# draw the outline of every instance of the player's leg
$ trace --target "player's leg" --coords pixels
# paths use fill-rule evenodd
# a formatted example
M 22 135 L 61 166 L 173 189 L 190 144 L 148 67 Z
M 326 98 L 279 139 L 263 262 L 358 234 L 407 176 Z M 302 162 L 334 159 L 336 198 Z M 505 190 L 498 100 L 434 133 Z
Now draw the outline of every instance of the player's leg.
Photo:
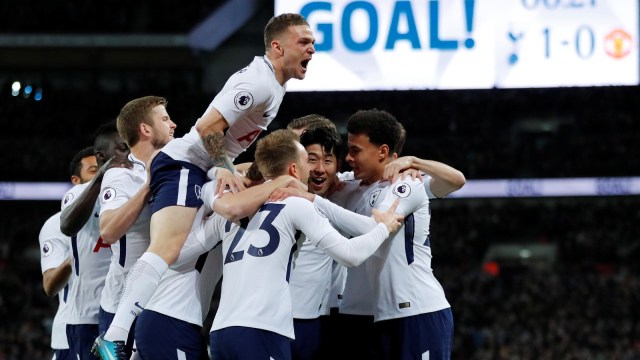
M 292 355 L 292 359 L 297 360 L 317 360 L 321 358 L 320 353 L 323 333 L 322 330 L 322 321 L 320 317 L 313 319 L 294 319 L 294 326 L 295 340 L 291 342 Z
M 114 318 L 115 314 L 110 312 L 105 311 L 101 306 L 99 312 L 99 334 L 103 334 L 107 331 L 111 324 Z M 133 333 L 129 331 L 128 339 L 127 337 L 125 348 L 125 352 L 128 357 L 133 351 Z M 131 329 L 135 328 L 135 321 L 132 325 Z
M 375 359 L 375 350 L 374 345 L 371 340 L 374 334 L 373 323 L 373 316 L 346 314 L 338 313 L 337 315 L 340 326 L 337 330 L 337 336 L 333 338 L 336 343 L 333 349 L 340 349 L 334 354 L 336 359 L 342 360 L 363 359 Z M 359 334 L 355 337 L 353 334 Z
M 374 324 L 377 336 L 375 340 L 386 339 L 382 359 L 406 360 L 424 358 L 442 360 L 450 360 L 453 341 L 453 319 L 451 307 L 443 310 L 401 318 L 381 321 Z
M 184 321 L 180 320 L 149 310 L 144 310 L 138 318 L 135 331 L 135 335 L 138 353 L 142 359 L 167 360 L 175 360 L 179 359 L 192 360 L 200 360 L 202 353 L 202 346 L 201 327 Z
M 210 336 L 211 360 L 230 359 L 244 360 L 265 359 L 291 360 L 291 350 L 290 339 L 282 335 L 273 332 L 260 329 L 245 327 L 235 326 L 212 331 Z
M 205 224 L 200 224 L 195 230 L 191 231 L 185 242 L 180 250 L 178 258 L 175 261 L 170 267 L 172 270 L 180 272 L 194 269 L 201 255 L 206 253 L 214 247 L 213 241 L 206 242 L 209 240 L 215 240 L 216 244 L 218 239 L 204 239 L 204 245 L 198 238 L 207 236 L 204 229 Z M 202 206 L 195 217 L 202 217 L 202 212 L 203 208 Z
M 67 337 L 69 344 L 69 350 L 73 353 L 73 358 L 86 359 L 93 359 L 92 351 L 93 341 L 96 337 L 98 333 L 98 324 L 67 324 Z
M 142 311 L 157 288 L 158 284 L 168 267 L 168 261 L 175 261 L 192 225 L 197 209 L 178 206 L 171 206 L 163 209 L 153 214 L 151 220 L 151 243 L 148 249 L 130 270 L 125 283 L 122 297 L 119 303 L 117 311 L 111 326 L 105 335 L 105 339 L 111 341 L 124 341 L 128 334 L 128 330 L 138 314 Z
M 141 256 L 128 273 L 122 296 L 112 323 L 107 332 L 97 340 L 108 346 L 110 342 L 126 341 L 129 331 L 134 320 L 143 309 L 157 288 L 159 282 L 169 266 L 177 257 L 192 227 L 198 207 L 202 204 L 200 193 L 202 185 L 206 179 L 206 173 L 197 167 L 191 164 L 174 160 L 161 152 L 154 158 L 151 169 L 151 189 L 153 194 L 152 213 L 150 228 L 151 241 L 148 250 Z
M 70 349 L 52 349 L 53 355 L 53 356 L 52 360 L 75 360 L 77 359 L 72 353 Z

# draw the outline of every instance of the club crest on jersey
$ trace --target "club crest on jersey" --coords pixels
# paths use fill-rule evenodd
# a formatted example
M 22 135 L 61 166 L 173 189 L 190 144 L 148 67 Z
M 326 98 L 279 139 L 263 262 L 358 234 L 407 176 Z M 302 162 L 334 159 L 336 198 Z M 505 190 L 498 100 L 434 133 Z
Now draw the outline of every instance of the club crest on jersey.
M 253 103 L 253 96 L 248 92 L 246 91 L 242 91 L 235 95 L 234 102 L 235 106 L 240 110 L 245 110 L 249 108 Z
M 400 198 L 405 198 L 409 196 L 411 191 L 411 188 L 407 183 L 401 182 L 399 184 L 395 185 L 392 191 L 392 193 L 399 197 Z
M 196 184 L 195 186 L 194 184 L 194 191 L 197 199 L 201 199 L 202 194 L 202 190 L 201 186 Z
M 67 193 L 63 199 L 63 205 L 65 205 L 71 201 L 74 197 L 75 196 L 71 193 Z
M 381 189 L 378 189 L 370 195 L 369 200 L 369 204 L 372 208 L 374 206 L 381 192 Z
M 116 190 L 112 188 L 109 187 L 104 190 L 102 195 L 101 198 L 101 203 L 103 204 L 107 203 L 111 201 L 115 198 L 116 194 Z
M 48 257 L 51 253 L 53 249 L 53 245 L 51 242 L 47 241 L 43 244 L 41 251 L 42 251 L 42 256 L 44 257 Z

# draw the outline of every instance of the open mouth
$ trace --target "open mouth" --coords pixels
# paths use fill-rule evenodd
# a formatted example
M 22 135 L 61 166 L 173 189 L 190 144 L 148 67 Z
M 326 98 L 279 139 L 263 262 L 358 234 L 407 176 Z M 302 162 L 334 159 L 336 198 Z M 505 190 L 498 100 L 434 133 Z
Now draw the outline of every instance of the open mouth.
M 307 70 L 308 65 L 310 61 L 310 59 L 306 59 L 301 62 L 301 65 L 303 69 Z
M 325 178 L 311 177 L 310 178 L 309 177 L 310 181 L 311 182 L 316 185 L 322 185 L 326 180 Z

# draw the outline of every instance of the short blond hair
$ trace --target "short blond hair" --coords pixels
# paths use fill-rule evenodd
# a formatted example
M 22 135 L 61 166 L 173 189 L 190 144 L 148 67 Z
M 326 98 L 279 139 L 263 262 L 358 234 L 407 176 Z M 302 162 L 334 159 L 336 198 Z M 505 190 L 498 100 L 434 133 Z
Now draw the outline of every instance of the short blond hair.
M 270 133 L 258 141 L 254 155 L 254 162 L 257 163 L 258 168 L 265 178 L 273 178 L 287 173 L 290 163 L 299 163 L 299 147 L 298 136 L 292 130 L 286 129 L 280 129 Z

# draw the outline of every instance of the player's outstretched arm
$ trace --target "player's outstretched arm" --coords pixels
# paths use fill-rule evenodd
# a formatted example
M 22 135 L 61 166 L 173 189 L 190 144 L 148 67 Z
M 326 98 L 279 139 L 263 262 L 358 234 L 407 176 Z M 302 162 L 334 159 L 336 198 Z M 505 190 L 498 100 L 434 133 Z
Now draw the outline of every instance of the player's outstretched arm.
M 229 220 L 236 221 L 253 214 L 269 199 L 269 195 L 275 190 L 279 188 L 286 188 L 290 187 L 299 189 L 306 192 L 307 190 L 306 185 L 302 183 L 294 177 L 287 175 L 282 175 L 273 180 L 259 185 L 253 186 L 241 192 L 235 193 L 228 192 L 223 194 L 223 196 L 215 200 L 210 207 L 217 213 Z M 211 203 L 212 195 L 207 191 L 203 191 L 203 199 Z
M 132 168 L 132 164 L 126 156 L 119 155 L 115 155 L 100 167 L 96 175 L 92 180 L 84 191 L 70 204 L 62 209 L 60 223 L 60 231 L 67 236 L 75 236 L 80 230 L 92 215 L 93 209 L 97 198 L 100 192 L 103 178 L 107 170 L 114 167 L 121 167 Z
M 332 228 L 318 239 L 312 227 L 318 225 L 313 223 L 312 218 L 323 217 L 314 210 L 304 215 L 308 217 L 307 224 L 302 225 L 301 229 L 311 241 L 316 242 L 317 246 L 342 265 L 348 267 L 358 266 L 374 253 L 383 242 L 389 237 L 391 233 L 396 231 L 400 228 L 403 217 L 394 213 L 399 202 L 399 198 L 387 211 L 378 213 L 376 220 L 380 222 L 370 231 L 365 234 L 349 239 L 343 236 L 336 230 Z M 325 224 L 328 219 L 324 218 Z M 317 233 L 317 226 L 315 230 Z

